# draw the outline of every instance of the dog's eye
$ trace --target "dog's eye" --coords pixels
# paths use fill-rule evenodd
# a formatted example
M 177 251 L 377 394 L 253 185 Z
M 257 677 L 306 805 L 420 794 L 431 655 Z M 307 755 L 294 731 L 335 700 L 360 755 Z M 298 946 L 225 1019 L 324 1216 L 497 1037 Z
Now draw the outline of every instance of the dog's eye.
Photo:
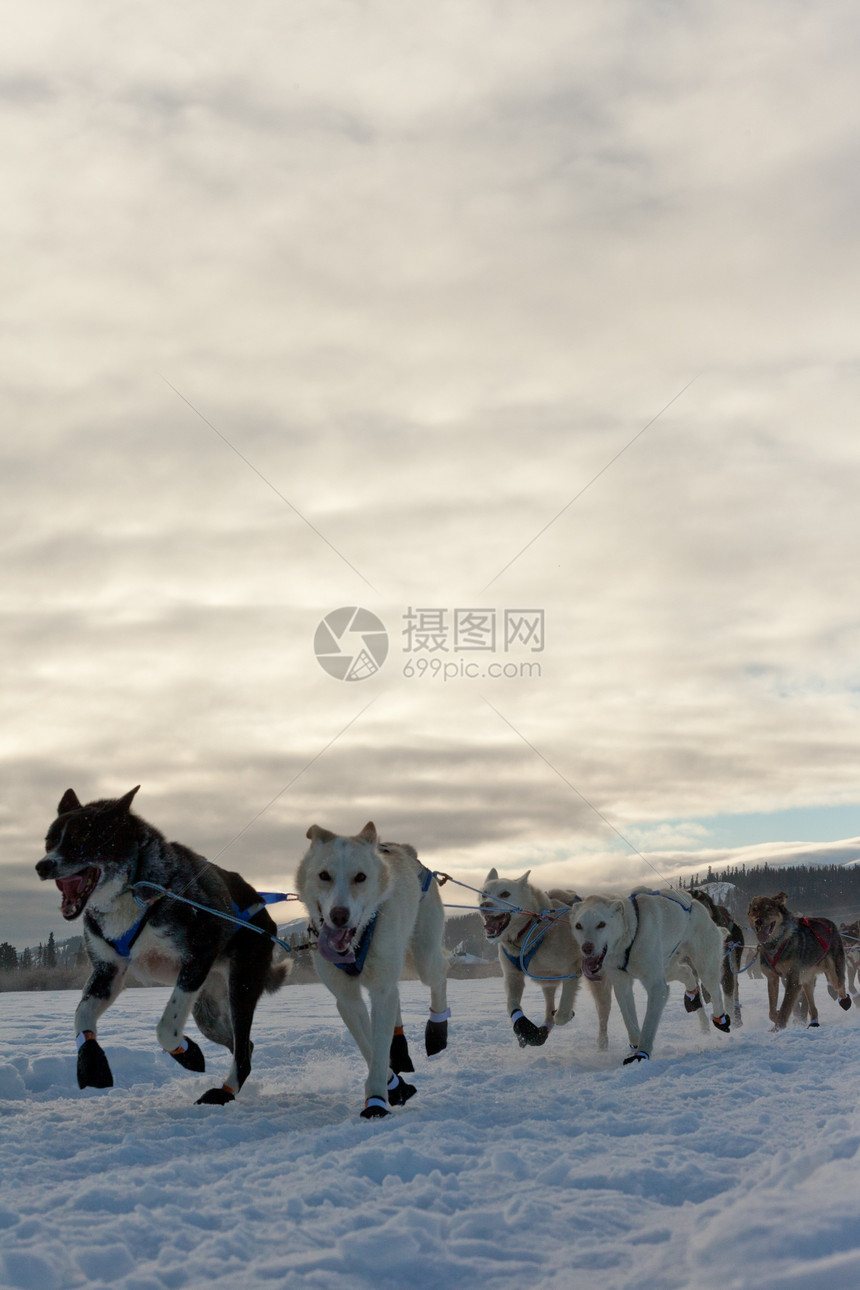
M 331 876 L 328 871 L 322 870 L 318 876 L 321 881 L 327 882 L 331 882 Z
M 510 896 L 510 892 L 505 891 L 500 893 L 499 894 L 499 898 L 504 899 L 508 899 Z
M 597 923 L 596 927 L 597 929 L 601 929 L 605 927 L 606 926 L 605 921 L 601 921 Z
M 362 883 L 366 881 L 366 875 L 362 872 L 360 872 L 355 875 L 354 882 L 357 883 Z
M 582 930 L 582 925 L 579 921 L 575 925 L 575 929 L 578 930 Z

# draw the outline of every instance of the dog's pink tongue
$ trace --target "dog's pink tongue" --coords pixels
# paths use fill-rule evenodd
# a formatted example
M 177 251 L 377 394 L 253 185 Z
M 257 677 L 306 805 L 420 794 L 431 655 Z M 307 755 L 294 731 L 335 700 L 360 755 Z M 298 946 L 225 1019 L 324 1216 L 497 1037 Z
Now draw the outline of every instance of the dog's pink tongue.
M 583 957 L 583 972 L 587 979 L 596 981 L 600 979 L 600 970 L 602 966 L 603 958 L 602 956 Z
M 65 913 L 75 909 L 82 896 L 88 881 L 88 874 L 81 874 L 68 878 L 55 880 L 56 884 L 62 895 L 61 910 Z
M 346 963 L 350 964 L 355 962 L 355 954 L 351 944 L 354 929 L 349 928 L 339 929 L 334 929 L 323 923 L 317 940 L 317 950 L 323 958 L 332 963 Z

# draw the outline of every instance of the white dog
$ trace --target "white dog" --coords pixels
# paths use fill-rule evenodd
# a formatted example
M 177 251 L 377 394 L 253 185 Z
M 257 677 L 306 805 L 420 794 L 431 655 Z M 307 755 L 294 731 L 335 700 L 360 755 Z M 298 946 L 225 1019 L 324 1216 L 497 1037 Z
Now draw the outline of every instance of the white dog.
M 503 973 L 508 1011 L 520 1046 L 539 1046 L 545 1043 L 553 1025 L 565 1025 L 574 1014 L 574 1005 L 582 974 L 581 952 L 573 936 L 567 910 L 579 897 L 572 891 L 557 888 L 544 892 L 529 882 L 530 870 L 517 879 L 501 878 L 493 867 L 484 882 L 479 909 L 488 941 L 497 943 L 499 959 Z M 537 1027 L 522 1013 L 521 1004 L 527 975 L 538 981 L 544 994 L 545 1012 L 543 1025 Z M 605 981 L 588 982 L 599 1014 L 598 1048 L 608 1047 L 607 1024 L 611 1003 L 611 986 Z M 556 918 L 541 922 L 537 916 L 547 910 L 558 910 Z M 555 1003 L 559 983 L 562 995 L 557 1009 Z
M 570 916 L 574 936 L 581 949 L 584 975 L 590 980 L 606 979 L 612 984 L 628 1033 L 631 1051 L 624 1064 L 648 1059 L 669 992 L 668 979 L 682 980 L 686 988 L 685 1007 L 692 1012 L 703 1006 L 697 982 L 700 978 L 713 1003 L 713 1025 L 728 1033 L 730 1024 L 721 986 L 721 966 L 725 932 L 713 922 L 704 906 L 679 893 L 663 894 L 640 889 L 629 895 L 589 895 L 572 908 Z M 633 979 L 641 980 L 647 993 L 646 1013 L 640 1033 L 633 993 Z
M 443 949 L 444 911 L 436 880 L 419 861 L 415 849 L 406 844 L 380 843 L 372 821 L 355 838 L 336 835 L 315 825 L 306 833 L 311 842 L 297 873 L 298 892 L 318 933 L 314 964 L 320 978 L 336 997 L 338 1010 L 368 1064 L 364 1119 L 388 1115 L 388 1105 L 403 1105 L 417 1090 L 400 1078 L 400 1070 L 414 1070 L 403 1033 L 398 986 L 408 948 L 420 979 L 431 991 L 430 1017 L 425 1028 L 425 1049 L 430 1056 L 447 1046 L 447 959 Z M 372 1001 L 370 1015 L 361 993 L 364 985 Z

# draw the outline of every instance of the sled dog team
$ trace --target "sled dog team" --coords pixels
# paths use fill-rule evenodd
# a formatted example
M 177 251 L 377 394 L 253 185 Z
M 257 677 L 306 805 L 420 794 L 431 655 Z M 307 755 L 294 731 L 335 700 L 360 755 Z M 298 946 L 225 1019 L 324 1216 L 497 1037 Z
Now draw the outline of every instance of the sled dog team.
M 201 1048 L 183 1032 L 191 1015 L 205 1037 L 229 1050 L 233 1061 L 223 1083 L 204 1092 L 197 1102 L 223 1104 L 234 1099 L 251 1071 L 251 1024 L 259 997 L 283 985 L 290 961 L 275 955 L 276 927 L 260 894 L 240 877 L 166 837 L 131 810 L 137 787 L 121 798 L 82 804 L 71 788 L 63 796 L 46 838 L 46 855 L 35 865 L 39 879 L 56 881 L 64 919 L 83 917 L 84 940 L 92 969 L 75 1014 L 79 1087 L 110 1087 L 114 1077 L 97 1037 L 98 1019 L 120 994 L 130 965 L 139 980 L 174 986 L 155 1031 L 160 1046 L 187 1070 L 205 1071 Z M 508 1012 L 520 1046 L 542 1046 L 554 1026 L 569 1023 L 582 977 L 593 996 L 598 1018 L 598 1048 L 608 1047 L 607 1023 L 614 992 L 631 1047 L 624 1065 L 649 1059 L 672 979 L 684 983 L 684 1005 L 706 1028 L 705 1004 L 718 1031 L 742 1022 L 736 982 L 742 949 L 740 928 L 706 893 L 635 891 L 629 895 L 580 895 L 568 889 L 540 890 L 525 875 L 509 880 L 490 870 L 479 899 L 486 938 L 498 945 Z M 372 822 L 355 836 L 340 836 L 314 824 L 307 833 L 310 844 L 298 868 L 297 887 L 316 936 L 315 967 L 367 1064 L 363 1118 L 382 1118 L 417 1092 L 402 1076 L 414 1070 L 402 1024 L 399 991 L 407 950 L 431 1001 L 424 1039 L 428 1056 L 447 1047 L 447 957 L 443 948 L 444 911 L 437 881 L 408 844 L 382 843 Z M 776 1030 L 785 1027 L 802 990 L 812 1026 L 819 1025 L 813 994 L 816 973 L 824 972 L 830 993 L 844 1009 L 852 1005 L 845 985 L 846 955 L 839 929 L 830 920 L 798 918 L 788 910 L 783 894 L 753 899 L 748 910 L 768 984 L 769 1014 Z M 537 1026 L 524 1015 L 521 1004 L 527 976 L 539 982 L 544 996 L 544 1021 Z M 640 1027 L 632 982 L 643 985 L 647 1007 Z M 783 1002 L 778 1006 L 779 979 L 784 981 Z

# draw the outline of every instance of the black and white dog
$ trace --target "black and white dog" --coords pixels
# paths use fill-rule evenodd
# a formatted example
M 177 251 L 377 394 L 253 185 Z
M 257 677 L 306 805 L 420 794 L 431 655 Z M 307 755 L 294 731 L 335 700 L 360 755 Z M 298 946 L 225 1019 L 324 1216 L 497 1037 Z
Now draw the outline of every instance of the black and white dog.
M 72 788 L 64 794 L 46 838 L 46 855 L 35 867 L 41 880 L 53 879 L 62 894 L 61 913 L 69 921 L 84 913 L 84 939 L 93 970 L 75 1014 L 79 1087 L 110 1087 L 114 1083 L 108 1061 L 96 1038 L 97 1020 L 120 994 L 130 964 L 140 981 L 175 985 L 155 1032 L 160 1045 L 185 1068 L 200 1072 L 206 1068 L 200 1047 L 183 1033 L 190 1012 L 205 1037 L 231 1050 L 233 1064 L 223 1087 L 209 1089 L 197 1102 L 223 1104 L 233 1099 L 252 1069 L 250 1033 L 255 1007 L 263 991 L 277 991 L 287 974 L 287 963 L 272 964 L 276 927 L 256 891 L 236 873 L 225 871 L 179 843 L 168 842 L 160 832 L 130 811 L 137 787 L 119 799 L 81 804 Z M 140 882 L 151 882 L 212 909 L 239 917 L 269 933 L 265 936 L 145 888 L 139 892 L 150 903 L 142 910 L 131 889 Z

